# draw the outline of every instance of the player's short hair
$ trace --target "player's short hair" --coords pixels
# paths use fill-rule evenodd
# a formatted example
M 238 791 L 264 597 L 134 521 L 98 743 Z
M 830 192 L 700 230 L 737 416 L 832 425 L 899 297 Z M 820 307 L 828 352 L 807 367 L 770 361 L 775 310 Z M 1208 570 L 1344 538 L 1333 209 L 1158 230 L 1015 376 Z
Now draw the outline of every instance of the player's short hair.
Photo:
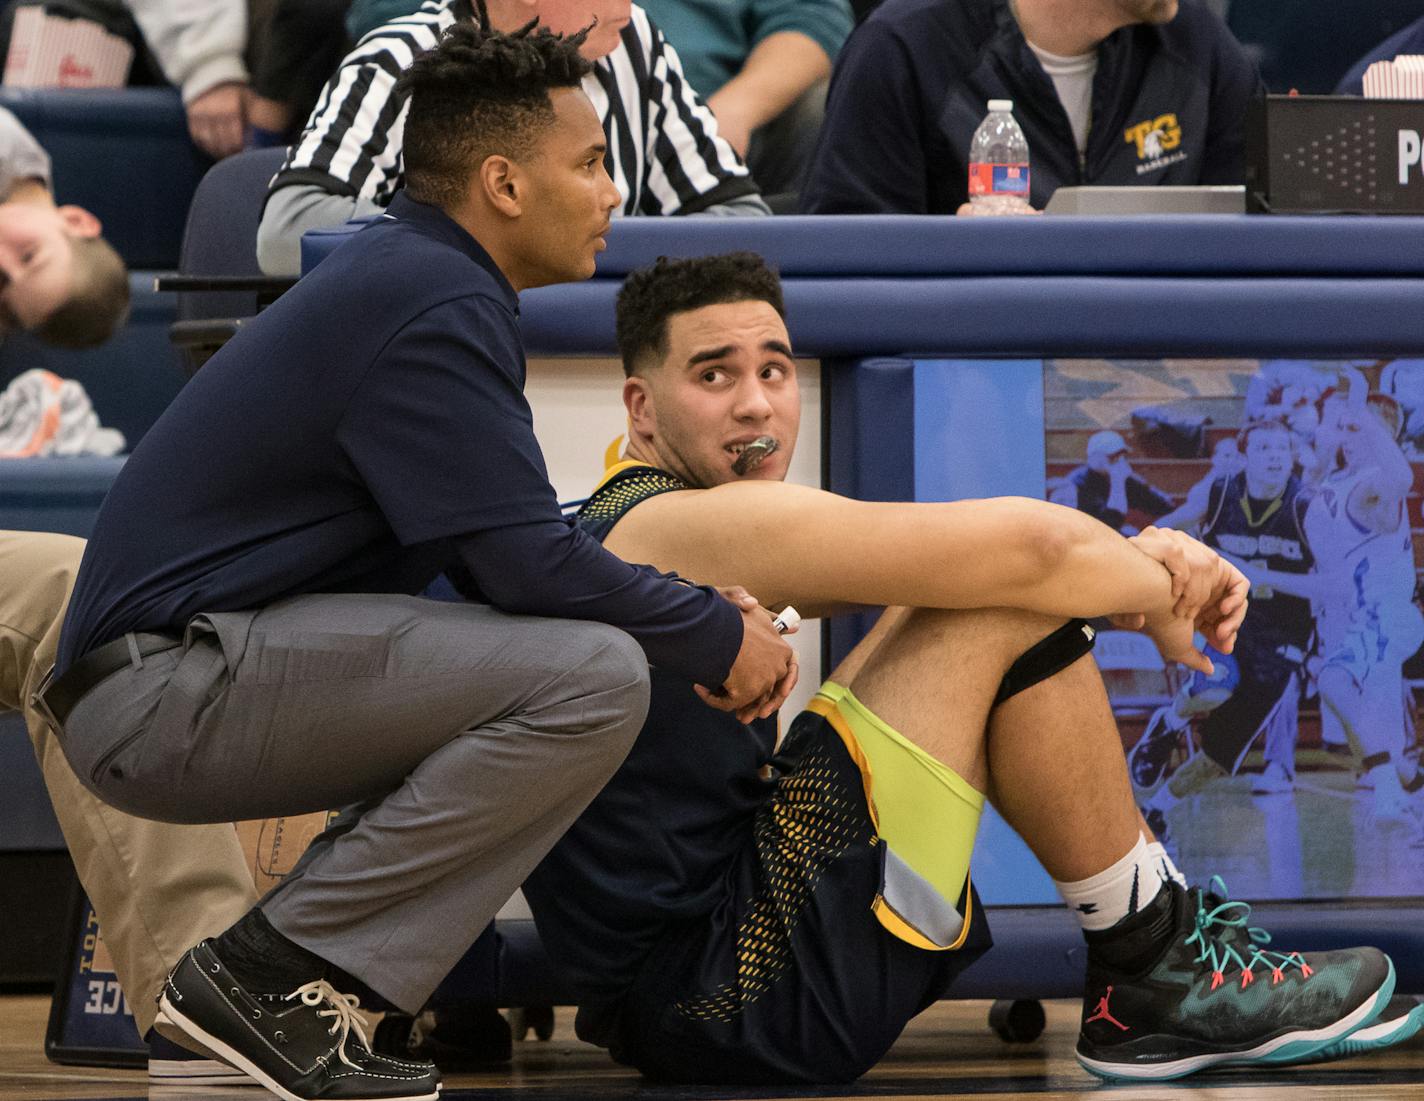
M 779 278 L 761 256 L 746 250 L 726 254 L 686 259 L 659 257 L 654 264 L 634 271 L 627 278 L 619 294 L 616 309 L 617 340 L 626 376 L 631 376 L 650 361 L 661 363 L 667 352 L 667 323 L 670 316 L 708 306 L 746 301 L 765 301 L 785 319 L 784 299 Z
M 1236 439 L 1238 448 L 1244 454 L 1251 438 L 1256 432 L 1266 430 L 1285 432 L 1290 440 L 1294 452 L 1296 439 L 1294 432 L 1285 420 L 1277 417 L 1268 417 L 1251 420 L 1241 428 Z
M 410 97 L 402 148 L 405 188 L 415 200 L 446 208 L 460 202 L 476 169 L 490 156 L 499 155 L 515 160 L 528 156 L 555 118 L 549 93 L 556 88 L 576 88 L 593 67 L 579 52 L 588 31 L 556 36 L 533 21 L 511 33 L 500 33 L 473 22 L 456 23 L 445 32 L 437 46 L 417 59 L 397 82 L 397 95 Z
M 73 349 L 92 348 L 105 342 L 127 319 L 130 303 L 130 289 L 127 269 L 116 251 L 103 238 L 70 236 L 73 253 L 73 284 L 68 297 L 48 318 L 33 330 L 38 338 L 51 345 Z
M 1402 407 L 1396 398 L 1388 394 L 1375 392 L 1367 395 L 1366 404 L 1379 418 L 1397 442 L 1403 429 L 1404 417 Z

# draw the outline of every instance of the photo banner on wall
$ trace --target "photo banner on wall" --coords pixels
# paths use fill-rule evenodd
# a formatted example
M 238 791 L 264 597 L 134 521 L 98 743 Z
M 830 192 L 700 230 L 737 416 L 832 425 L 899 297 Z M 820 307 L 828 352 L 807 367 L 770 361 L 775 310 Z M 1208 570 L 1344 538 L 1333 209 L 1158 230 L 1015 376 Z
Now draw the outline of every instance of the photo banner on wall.
M 974 376 L 992 374 L 994 361 L 923 361 L 916 364 L 916 498 L 928 500 L 1009 492 L 1035 495 L 1089 513 L 1129 537 L 1150 524 L 1187 531 L 1235 562 L 1252 581 L 1251 610 L 1232 655 L 1211 654 L 1216 670 L 1210 677 L 1166 665 L 1147 636 L 1103 626 L 1095 654 L 1107 685 L 1139 807 L 1192 880 L 1221 874 L 1236 895 L 1260 899 L 1424 896 L 1424 785 L 1416 720 L 1424 693 L 1424 614 L 1420 611 L 1417 563 L 1424 560 L 1419 486 L 1424 480 L 1424 360 L 1157 360 L 1050 359 L 1033 362 L 1041 385 L 1042 420 L 1022 416 L 1023 386 L 1001 397 Z M 1046 878 L 1006 825 L 990 816 L 981 835 L 975 876 L 987 902 L 1052 902 Z M 966 475 L 990 456 L 1042 456 L 1040 481 L 1021 470 L 977 488 Z M 993 440 L 972 432 L 936 433 L 936 412 L 973 398 L 976 423 L 995 427 Z M 1009 373 L 1023 376 L 1029 365 L 1015 360 Z

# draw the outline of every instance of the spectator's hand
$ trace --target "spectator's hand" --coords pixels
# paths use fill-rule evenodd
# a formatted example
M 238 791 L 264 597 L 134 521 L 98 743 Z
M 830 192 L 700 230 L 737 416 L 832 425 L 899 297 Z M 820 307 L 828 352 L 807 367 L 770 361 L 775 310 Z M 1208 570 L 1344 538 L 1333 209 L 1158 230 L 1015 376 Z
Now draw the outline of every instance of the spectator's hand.
M 720 710 L 736 712 L 738 720 L 744 723 L 771 715 L 783 704 L 797 682 L 798 668 L 795 652 L 773 627 L 771 615 L 758 606 L 755 599 L 740 588 L 718 590 L 739 608 L 744 621 L 744 635 L 741 648 L 724 685 L 715 693 L 700 685 L 695 686 L 696 692 L 705 703 Z
M 731 145 L 740 158 L 745 160 L 755 125 L 747 112 L 730 95 L 724 95 L 719 92 L 708 97 L 706 103 L 716 118 L 718 126 L 718 134 Z
M 986 207 L 977 207 L 971 202 L 965 202 L 956 211 L 956 216 L 1009 216 L 1042 215 L 1043 211 L 1033 208 L 1026 200 L 993 205 Z
M 246 101 L 247 121 L 253 126 L 268 131 L 273 134 L 285 134 L 292 122 L 290 108 L 285 104 L 250 91 Z
M 244 147 L 246 121 L 245 116 L 247 86 L 236 81 L 217 85 L 192 100 L 187 106 L 187 116 L 190 135 L 195 144 L 217 160 L 238 152 Z

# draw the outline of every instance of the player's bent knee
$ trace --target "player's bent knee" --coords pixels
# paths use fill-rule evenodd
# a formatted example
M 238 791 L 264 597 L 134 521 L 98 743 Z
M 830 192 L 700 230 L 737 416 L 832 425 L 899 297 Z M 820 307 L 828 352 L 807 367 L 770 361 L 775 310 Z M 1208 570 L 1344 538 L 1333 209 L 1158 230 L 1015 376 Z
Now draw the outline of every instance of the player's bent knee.
M 1077 618 L 1061 626 L 1032 646 L 1012 664 L 1002 680 L 993 705 L 998 706 L 1019 693 L 1055 675 L 1092 651 L 1096 633 L 1086 621 Z

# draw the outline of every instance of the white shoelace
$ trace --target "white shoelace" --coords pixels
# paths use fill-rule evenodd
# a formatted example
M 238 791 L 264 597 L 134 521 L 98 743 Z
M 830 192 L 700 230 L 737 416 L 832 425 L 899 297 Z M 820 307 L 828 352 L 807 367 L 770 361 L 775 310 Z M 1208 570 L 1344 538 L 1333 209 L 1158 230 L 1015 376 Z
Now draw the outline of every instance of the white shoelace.
M 318 1011 L 317 1016 L 334 1018 L 329 1034 L 334 1036 L 339 1034 L 336 1050 L 342 1062 L 358 1070 L 363 1069 L 346 1055 L 345 1046 L 348 1036 L 354 1031 L 361 1044 L 369 1050 L 370 1043 L 365 1032 L 365 1020 L 358 1011 L 360 1004 L 359 997 L 340 993 L 325 980 L 316 980 L 302 986 L 286 996 L 285 1000 L 300 999 L 304 1004 L 314 1007 L 326 1003 L 329 1008 Z

